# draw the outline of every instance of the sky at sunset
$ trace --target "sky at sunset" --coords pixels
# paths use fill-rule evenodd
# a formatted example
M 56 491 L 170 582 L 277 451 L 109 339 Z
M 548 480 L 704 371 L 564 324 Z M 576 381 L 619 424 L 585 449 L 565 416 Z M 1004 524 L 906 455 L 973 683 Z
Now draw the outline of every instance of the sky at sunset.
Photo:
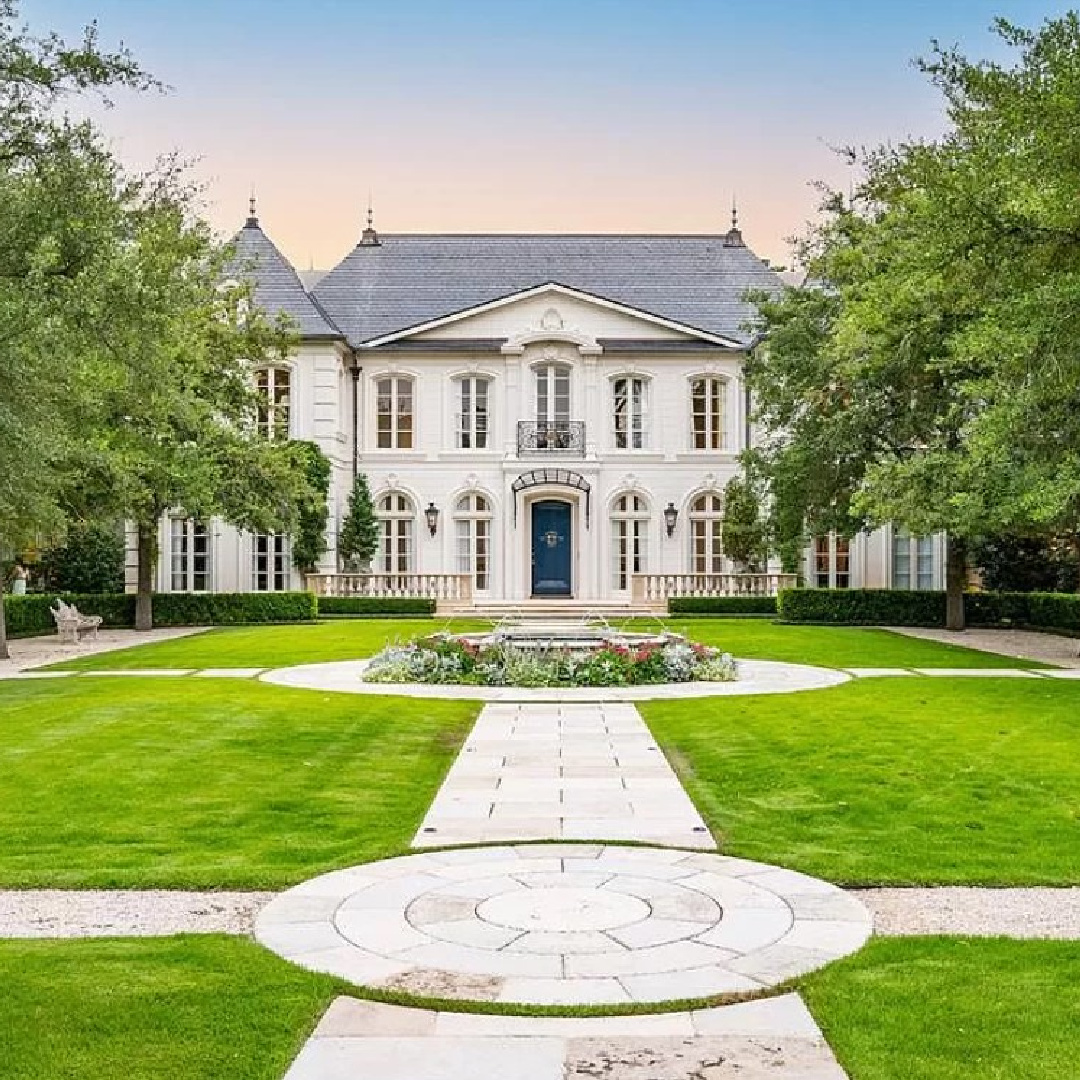
M 122 159 L 137 167 L 174 148 L 199 161 L 198 172 L 208 183 L 209 217 L 224 232 L 240 227 L 253 184 L 263 226 L 299 268 L 331 266 L 356 242 L 370 189 L 377 227 L 383 231 L 706 232 L 726 230 L 735 193 L 747 242 L 760 254 L 781 263 L 790 260 L 785 238 L 798 231 L 815 206 L 812 179 L 846 184 L 844 168 L 829 147 L 935 134 L 944 124 L 939 99 L 910 62 L 936 38 L 978 56 L 1002 55 L 988 27 L 995 14 L 1032 26 L 1070 5 L 1025 0 L 887 0 L 407 0 L 23 0 L 22 14 L 35 30 L 56 29 L 69 36 L 95 18 L 106 45 L 122 40 L 172 90 L 166 95 L 124 96 L 102 120 Z

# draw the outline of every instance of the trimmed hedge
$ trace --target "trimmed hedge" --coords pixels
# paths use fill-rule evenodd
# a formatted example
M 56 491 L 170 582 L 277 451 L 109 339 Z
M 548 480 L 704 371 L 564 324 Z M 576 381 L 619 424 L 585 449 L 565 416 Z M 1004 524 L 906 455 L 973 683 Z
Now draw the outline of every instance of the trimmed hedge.
M 154 625 L 161 627 L 297 622 L 314 620 L 318 615 L 315 595 L 306 592 L 215 594 L 209 593 L 155 593 L 153 600 Z M 79 595 L 48 593 L 22 596 L 4 596 L 7 633 L 14 638 L 54 633 L 55 625 L 50 609 L 58 595 L 87 615 L 102 615 L 104 628 L 131 628 L 135 623 L 135 594 Z
M 790 589 L 781 591 L 778 602 L 779 617 L 784 622 L 828 624 L 941 627 L 945 621 L 945 594 L 941 592 L 879 589 Z M 967 593 L 965 597 L 966 618 L 969 625 L 995 627 L 1006 626 L 1057 631 L 1080 635 L 1080 595 L 1037 593 Z
M 427 598 L 334 597 L 318 597 L 318 615 L 343 616 L 364 616 L 387 615 L 393 616 L 414 615 L 433 615 L 435 611 L 435 601 Z
M 668 600 L 668 611 L 670 615 L 776 615 L 778 610 L 777 597 L 763 596 L 722 596 L 720 597 L 673 597 Z
M 941 592 L 877 589 L 826 589 L 799 588 L 781 590 L 778 599 L 778 613 L 781 621 L 802 623 L 916 626 L 942 626 L 945 620 L 945 594 Z

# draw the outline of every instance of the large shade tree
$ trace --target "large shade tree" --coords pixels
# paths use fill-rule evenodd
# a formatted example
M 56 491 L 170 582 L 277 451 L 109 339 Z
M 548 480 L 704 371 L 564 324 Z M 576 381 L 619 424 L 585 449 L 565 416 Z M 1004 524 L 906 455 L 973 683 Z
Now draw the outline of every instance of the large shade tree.
M 850 200 L 829 192 L 821 220 L 801 242 L 809 284 L 759 301 L 766 341 L 748 368 L 762 421 L 775 433 L 761 454 L 785 529 L 852 531 L 894 520 L 917 534 L 943 530 L 950 536 L 947 565 L 948 625 L 962 628 L 967 542 L 986 534 L 1077 527 L 1080 482 L 1080 176 L 1080 19 L 1070 13 L 1031 32 L 998 21 L 997 32 L 1014 51 L 1012 64 L 970 61 L 955 51 L 938 49 L 921 66 L 945 96 L 951 128 L 938 140 L 885 147 L 860 156 L 865 176 Z
M 95 265 L 102 251 L 113 242 L 117 217 L 115 169 L 89 124 L 68 121 L 61 108 L 70 97 L 119 87 L 144 88 L 154 84 L 128 53 L 102 50 L 92 27 L 73 45 L 54 35 L 35 36 L 19 24 L 15 0 L 0 0 L 0 546 L 16 546 L 63 523 L 60 495 L 66 451 L 77 440 L 93 387 L 93 355 L 80 348 L 93 307 Z M 0 589 L 0 659 L 7 656 L 3 600 Z

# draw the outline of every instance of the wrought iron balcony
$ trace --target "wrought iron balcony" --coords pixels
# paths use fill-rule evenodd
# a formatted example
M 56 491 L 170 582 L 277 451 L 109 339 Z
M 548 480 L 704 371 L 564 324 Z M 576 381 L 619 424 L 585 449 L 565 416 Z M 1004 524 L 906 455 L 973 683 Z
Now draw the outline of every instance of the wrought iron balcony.
M 519 456 L 555 454 L 583 457 L 585 453 L 585 423 L 581 421 L 526 421 L 518 421 L 517 432 L 517 447 Z

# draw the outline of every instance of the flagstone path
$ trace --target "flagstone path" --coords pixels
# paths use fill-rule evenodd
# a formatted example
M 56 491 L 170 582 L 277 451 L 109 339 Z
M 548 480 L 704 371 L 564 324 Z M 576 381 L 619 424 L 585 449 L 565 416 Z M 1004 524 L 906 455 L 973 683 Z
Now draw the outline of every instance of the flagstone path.
M 414 848 L 515 840 L 622 840 L 713 850 L 716 844 L 637 710 L 631 704 L 610 703 L 597 705 L 559 704 L 489 704 L 483 710 L 413 841 Z

